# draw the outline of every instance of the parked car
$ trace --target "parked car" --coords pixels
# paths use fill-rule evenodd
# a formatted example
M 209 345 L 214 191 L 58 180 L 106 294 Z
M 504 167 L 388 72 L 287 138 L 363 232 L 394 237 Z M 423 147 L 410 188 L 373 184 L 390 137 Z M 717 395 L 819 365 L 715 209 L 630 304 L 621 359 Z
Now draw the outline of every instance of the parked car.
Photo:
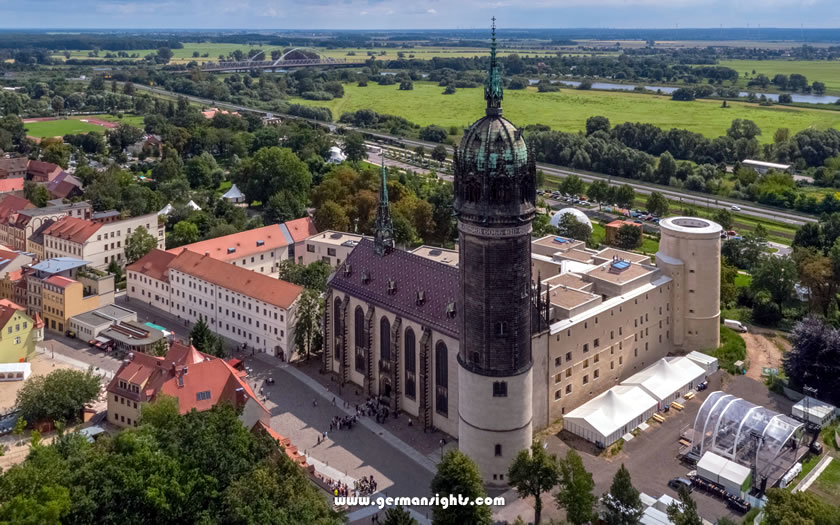
M 668 483 L 668 486 L 676 491 L 679 491 L 679 488 L 684 486 L 690 493 L 692 490 L 692 482 L 684 478 L 679 477 L 671 479 Z
M 739 321 L 730 319 L 724 319 L 723 324 L 727 327 L 738 332 L 745 333 L 748 331 L 747 327 Z
M 736 205 L 733 205 L 729 208 L 733 211 L 741 211 L 741 209 L 740 207 Z
M 71 338 L 75 338 L 76 336 L 76 332 L 72 330 L 66 330 L 65 332 L 65 336 Z
M 699 384 L 698 384 L 696 390 L 697 388 L 697 392 L 706 390 L 708 387 L 708 381 L 704 381 Z

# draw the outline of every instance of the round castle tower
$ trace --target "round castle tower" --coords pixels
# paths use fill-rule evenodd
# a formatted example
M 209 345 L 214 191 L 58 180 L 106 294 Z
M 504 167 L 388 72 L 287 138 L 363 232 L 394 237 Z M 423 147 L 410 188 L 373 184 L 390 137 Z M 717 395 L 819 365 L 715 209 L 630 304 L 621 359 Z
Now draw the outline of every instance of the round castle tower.
M 692 217 L 671 217 L 660 221 L 661 238 L 656 258 L 657 266 L 673 280 L 671 296 L 672 342 L 677 350 L 689 351 L 716 348 L 720 345 L 720 310 L 721 226 L 709 220 Z

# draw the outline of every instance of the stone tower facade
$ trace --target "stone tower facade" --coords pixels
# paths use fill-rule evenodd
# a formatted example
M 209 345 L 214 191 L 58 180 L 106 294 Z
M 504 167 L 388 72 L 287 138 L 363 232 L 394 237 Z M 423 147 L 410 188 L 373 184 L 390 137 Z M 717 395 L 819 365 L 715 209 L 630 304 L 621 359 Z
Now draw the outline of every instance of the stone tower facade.
M 660 221 L 661 238 L 656 259 L 658 267 L 673 280 L 671 303 L 673 326 L 672 341 L 675 349 L 686 352 L 718 347 L 720 343 L 720 290 L 721 254 L 721 226 L 709 220 L 693 217 L 670 217 Z
M 460 262 L 460 287 L 458 296 L 459 348 L 459 448 L 477 462 L 486 484 L 505 485 L 507 470 L 514 456 L 521 450 L 529 447 L 532 439 L 532 366 L 531 343 L 533 316 L 531 266 L 531 223 L 535 213 L 536 187 L 536 167 L 520 131 L 502 116 L 502 81 L 496 58 L 495 25 L 494 21 L 489 72 L 485 85 L 486 115 L 468 128 L 455 154 L 455 212 L 458 222 Z

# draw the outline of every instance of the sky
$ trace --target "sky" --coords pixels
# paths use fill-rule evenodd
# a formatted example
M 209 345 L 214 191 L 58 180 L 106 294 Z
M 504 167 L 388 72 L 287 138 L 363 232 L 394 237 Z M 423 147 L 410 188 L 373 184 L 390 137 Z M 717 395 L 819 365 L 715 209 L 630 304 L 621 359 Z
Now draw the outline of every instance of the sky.
M 0 28 L 74 28 L 97 29 L 154 28 L 237 29 L 440 29 L 485 27 L 489 18 L 495 15 L 501 28 L 536 28 L 583 27 L 587 28 L 770 27 L 840 28 L 840 11 L 837 0 L 464 0 L 117 0 L 0 0 Z

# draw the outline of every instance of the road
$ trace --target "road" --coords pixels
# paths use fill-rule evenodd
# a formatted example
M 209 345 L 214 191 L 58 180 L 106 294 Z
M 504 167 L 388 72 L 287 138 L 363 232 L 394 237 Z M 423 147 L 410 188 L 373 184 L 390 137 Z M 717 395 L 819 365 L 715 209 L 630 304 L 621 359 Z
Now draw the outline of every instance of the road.
M 549 175 L 564 177 L 576 175 L 586 182 L 606 179 L 611 185 L 628 184 L 639 194 L 649 194 L 655 191 L 660 192 L 670 199 L 697 206 L 719 209 L 728 209 L 735 205 L 741 208 L 738 213 L 749 216 L 799 226 L 809 222 L 819 222 L 816 217 L 769 208 L 743 202 L 684 192 L 657 185 L 643 184 L 637 181 L 581 172 L 539 162 L 536 167 Z M 136 84 L 136 88 L 167 96 L 183 96 L 190 100 L 204 104 L 236 110 L 262 114 L 268 113 L 261 109 L 218 101 L 190 95 L 184 95 L 156 87 Z M 433 148 L 436 144 L 418 140 L 394 136 L 370 130 L 358 129 L 368 135 L 388 141 L 399 141 L 407 146 Z M 337 129 L 336 124 L 289 115 L 282 116 L 303 120 L 326 127 L 333 131 Z M 446 146 L 448 152 L 451 156 L 453 150 L 452 146 Z M 357 129 L 351 126 L 343 125 L 347 129 Z

